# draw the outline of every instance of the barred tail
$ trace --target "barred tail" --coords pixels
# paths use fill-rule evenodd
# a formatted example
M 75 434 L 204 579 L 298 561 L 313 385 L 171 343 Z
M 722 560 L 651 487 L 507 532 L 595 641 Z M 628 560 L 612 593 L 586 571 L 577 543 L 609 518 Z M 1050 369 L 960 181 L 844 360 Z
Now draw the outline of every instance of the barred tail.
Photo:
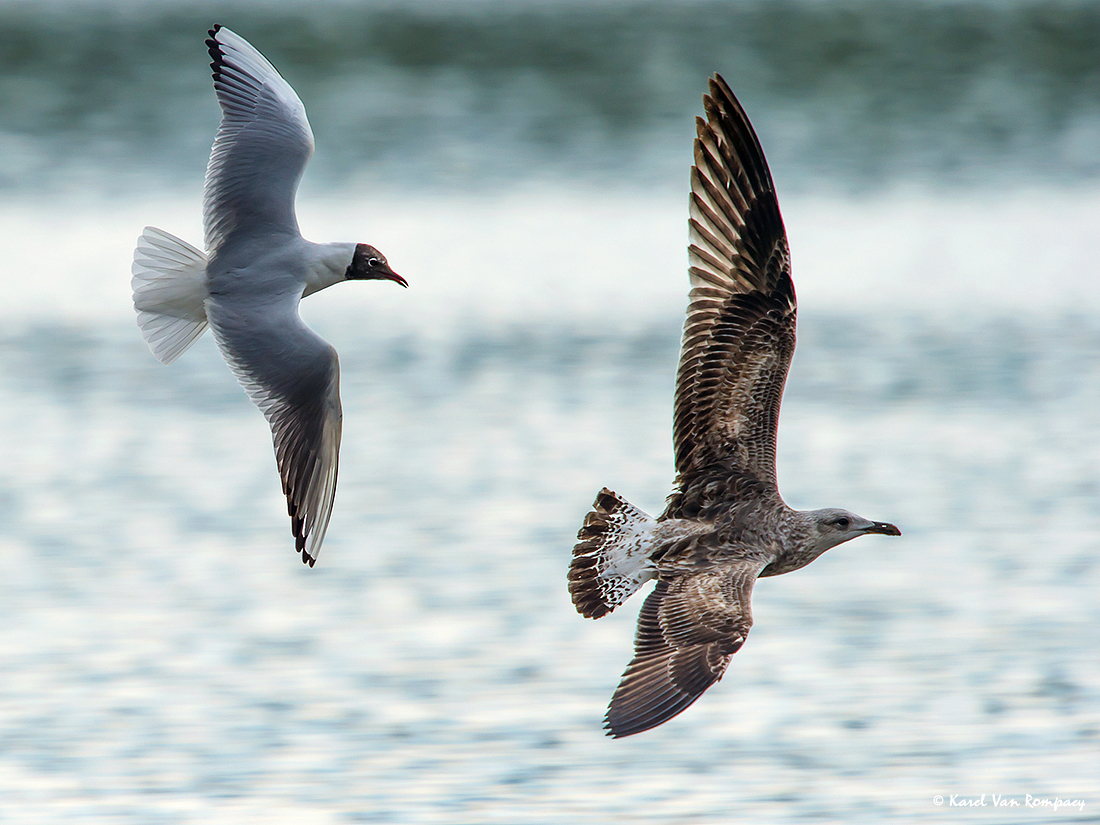
M 579 532 L 568 576 L 570 594 L 578 612 L 587 617 L 598 618 L 609 613 L 640 588 L 643 583 L 656 577 L 656 571 L 649 559 L 649 554 L 654 548 L 653 533 L 658 521 L 605 487 L 598 495 Z

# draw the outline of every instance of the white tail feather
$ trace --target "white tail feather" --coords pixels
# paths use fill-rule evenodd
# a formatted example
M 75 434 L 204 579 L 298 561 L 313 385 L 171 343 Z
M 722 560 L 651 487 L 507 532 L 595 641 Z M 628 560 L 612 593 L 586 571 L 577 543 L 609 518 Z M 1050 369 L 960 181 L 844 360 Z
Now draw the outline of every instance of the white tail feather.
M 204 253 L 187 243 L 161 230 L 146 226 L 135 248 L 132 270 L 133 301 L 142 333 L 153 355 L 164 364 L 172 364 L 208 327 L 204 303 L 207 293 L 205 274 L 207 259 Z
M 656 569 L 649 557 L 656 546 L 657 520 L 606 488 L 599 494 L 579 533 L 569 574 L 569 587 L 576 609 L 587 617 L 597 618 L 610 612 L 636 591 L 647 581 L 656 577 Z

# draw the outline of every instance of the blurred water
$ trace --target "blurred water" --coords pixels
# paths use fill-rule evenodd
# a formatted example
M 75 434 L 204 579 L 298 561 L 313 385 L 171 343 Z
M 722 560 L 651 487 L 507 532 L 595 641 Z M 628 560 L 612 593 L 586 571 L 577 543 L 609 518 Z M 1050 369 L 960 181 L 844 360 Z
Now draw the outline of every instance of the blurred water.
M 623 182 L 682 181 L 704 77 L 721 70 L 768 138 L 766 148 L 784 187 L 827 184 L 841 190 L 875 190 L 899 180 L 923 181 L 930 176 L 965 187 L 1026 177 L 1072 185 L 1100 177 L 1100 5 L 1084 2 L 875 2 L 871 0 L 634 1 L 624 0 L 409 2 L 303 4 L 299 2 L 5 1 L 0 9 L 0 184 L 65 190 L 86 185 L 123 192 L 192 179 L 205 165 L 216 108 L 200 43 L 212 22 L 223 22 L 259 44 L 306 101 L 320 148 L 304 185 L 372 188 L 381 182 L 463 189 L 513 186 L 517 179 L 553 180 L 579 175 Z
M 342 351 L 346 421 L 341 486 L 328 542 L 316 570 L 304 569 L 292 555 L 263 421 L 234 386 L 209 341 L 168 370 L 154 363 L 133 335 L 40 326 L 3 340 L 3 538 L 0 786 L 14 821 L 55 821 L 60 815 L 107 821 L 376 821 L 395 822 L 726 821 L 731 811 L 751 821 L 934 819 L 936 793 L 1095 796 L 1100 668 L 1097 664 L 1100 496 L 1092 437 L 1100 424 L 1100 325 L 1083 317 L 1045 328 L 991 320 L 964 332 L 919 322 L 828 317 L 804 328 L 783 421 L 781 479 L 795 505 L 841 503 L 903 525 L 902 541 L 863 540 L 795 575 L 761 583 L 754 598 L 758 625 L 724 681 L 684 716 L 644 737 L 614 743 L 599 736 L 600 715 L 629 653 L 635 607 L 595 624 L 571 612 L 563 577 L 572 534 L 598 485 L 609 484 L 657 510 L 670 477 L 669 403 L 676 337 L 664 326 L 616 336 L 565 327 L 470 333 L 439 349 L 408 337 L 373 336 L 352 323 L 324 330 Z
M 962 3 L 543 4 L 205 5 L 57 3 L 0 5 L 0 172 L 4 286 L 0 358 L 0 821 L 514 823 L 1100 821 L 1100 457 L 1100 289 L 1097 285 L 1097 12 L 1090 4 Z M 576 529 L 602 484 L 656 512 L 671 482 L 671 395 L 685 294 L 684 211 L 691 131 L 707 72 L 735 76 L 773 164 L 794 253 L 801 333 L 780 427 L 780 484 L 794 507 L 843 506 L 902 526 L 902 539 L 862 539 L 755 590 L 756 627 L 724 680 L 685 714 L 653 732 L 618 742 L 601 737 L 601 713 L 628 659 L 639 598 L 599 623 L 580 619 L 569 604 L 564 575 Z M 308 299 L 302 313 L 341 352 L 344 438 L 337 506 L 318 567 L 305 569 L 293 554 L 266 427 L 207 338 L 167 369 L 145 351 L 129 307 L 129 254 L 145 222 L 198 240 L 202 170 L 216 118 L 200 39 L 216 18 L 271 55 L 305 99 L 318 140 L 299 211 L 307 237 L 375 242 L 413 285 L 408 292 L 376 284 L 344 286 Z M 1084 809 L 956 810 L 934 795 L 1085 798 Z

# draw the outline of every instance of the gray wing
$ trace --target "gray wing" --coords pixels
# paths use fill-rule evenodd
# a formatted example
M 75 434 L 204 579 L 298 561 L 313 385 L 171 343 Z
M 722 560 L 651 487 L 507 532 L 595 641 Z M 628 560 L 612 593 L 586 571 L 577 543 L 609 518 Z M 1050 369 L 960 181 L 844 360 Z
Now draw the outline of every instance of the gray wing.
M 342 417 L 339 395 L 339 368 L 337 351 L 302 323 L 297 311 L 298 295 L 283 296 L 273 305 L 227 299 L 207 301 L 208 318 L 219 348 L 246 392 L 261 410 L 271 426 L 277 462 L 298 551 L 302 553 L 302 560 L 313 567 L 327 529 L 336 489 Z
M 689 260 L 692 287 L 684 330 L 675 396 L 674 441 L 681 490 L 717 464 L 725 474 L 741 472 L 774 490 L 776 434 L 781 396 L 795 344 L 796 301 L 790 274 L 788 246 L 774 188 L 760 144 L 742 108 L 721 77 L 716 75 L 704 100 L 707 120 L 698 119 L 691 180 Z
M 292 88 L 252 45 L 226 28 L 214 26 L 207 41 L 216 92 L 223 115 L 211 153 L 206 174 L 203 211 L 206 249 L 211 256 L 228 236 L 238 230 L 285 231 L 299 232 L 294 209 L 294 195 L 315 144 L 304 106 Z
M 708 688 L 722 677 L 732 656 L 744 643 L 752 624 L 751 591 L 763 563 L 736 561 L 701 572 L 660 579 L 641 609 L 635 641 L 635 656 L 628 666 L 610 704 L 605 720 L 608 735 L 620 738 L 658 726 L 686 709 Z

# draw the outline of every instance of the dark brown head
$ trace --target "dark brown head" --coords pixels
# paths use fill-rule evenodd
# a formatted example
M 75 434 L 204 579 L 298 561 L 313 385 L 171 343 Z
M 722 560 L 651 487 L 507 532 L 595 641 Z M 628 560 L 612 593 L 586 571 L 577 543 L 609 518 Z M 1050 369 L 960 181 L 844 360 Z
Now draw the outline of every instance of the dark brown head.
M 345 273 L 345 280 L 391 280 L 407 288 L 408 284 L 405 279 L 390 268 L 386 259 L 375 247 L 361 243 L 356 245 L 352 260 Z

